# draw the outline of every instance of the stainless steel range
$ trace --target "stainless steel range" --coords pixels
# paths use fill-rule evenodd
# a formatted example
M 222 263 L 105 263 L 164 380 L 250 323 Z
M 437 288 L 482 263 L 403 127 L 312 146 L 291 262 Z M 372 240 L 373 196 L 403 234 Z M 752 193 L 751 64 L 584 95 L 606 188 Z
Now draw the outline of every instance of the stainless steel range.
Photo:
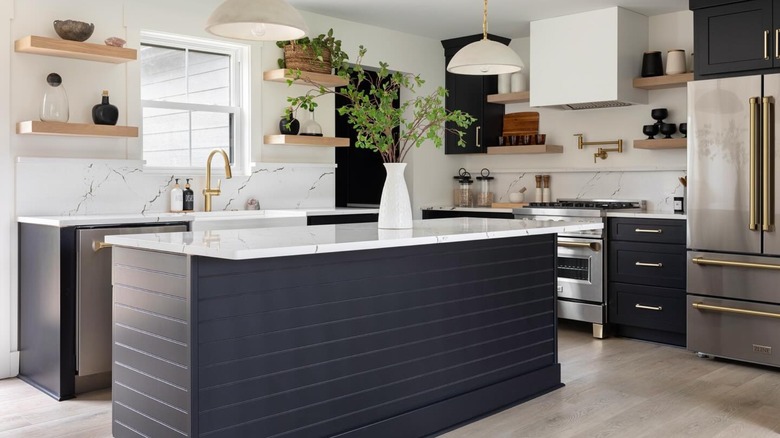
M 607 210 L 636 211 L 644 211 L 646 207 L 645 201 L 633 200 L 613 200 L 559 199 L 555 202 L 541 203 L 530 203 L 528 207 L 514 209 L 513 213 L 516 219 L 543 221 L 543 220 L 604 223 L 605 229 L 565 233 L 560 233 L 558 239 L 558 318 L 588 322 L 593 325 L 593 337 L 604 338 L 604 326 L 607 322 L 606 300 L 606 259 L 607 249 L 606 214 Z

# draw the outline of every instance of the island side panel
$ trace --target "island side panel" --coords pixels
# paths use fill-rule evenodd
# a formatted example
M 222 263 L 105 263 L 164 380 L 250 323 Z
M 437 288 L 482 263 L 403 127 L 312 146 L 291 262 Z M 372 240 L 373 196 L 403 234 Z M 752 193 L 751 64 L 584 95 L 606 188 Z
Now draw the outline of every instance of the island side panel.
M 193 361 L 198 377 L 195 402 L 198 432 L 211 437 L 262 436 L 424 436 L 562 386 L 556 352 L 555 289 L 555 234 L 408 247 L 239 261 L 193 257 L 193 278 L 197 343 Z
M 189 260 L 186 256 L 120 247 L 113 247 L 112 253 L 113 317 L 112 376 L 112 431 L 114 437 L 163 436 L 191 436 L 191 370 L 190 366 L 191 342 L 190 313 L 191 315 Z

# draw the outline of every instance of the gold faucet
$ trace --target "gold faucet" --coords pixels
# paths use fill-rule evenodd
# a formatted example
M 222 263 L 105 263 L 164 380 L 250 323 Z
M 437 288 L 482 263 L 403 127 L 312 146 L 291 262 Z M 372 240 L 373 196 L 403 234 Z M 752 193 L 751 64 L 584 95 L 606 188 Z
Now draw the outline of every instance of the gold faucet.
M 211 164 L 214 155 L 221 154 L 225 163 L 225 170 L 226 178 L 228 179 L 232 178 L 232 174 L 228 156 L 222 149 L 216 149 L 211 151 L 207 158 L 206 171 L 206 188 L 204 188 L 202 192 L 205 198 L 205 204 L 204 211 L 209 212 L 212 210 L 212 196 L 218 196 L 221 192 L 221 180 L 218 178 L 217 187 L 212 189 L 210 185 L 211 179 Z

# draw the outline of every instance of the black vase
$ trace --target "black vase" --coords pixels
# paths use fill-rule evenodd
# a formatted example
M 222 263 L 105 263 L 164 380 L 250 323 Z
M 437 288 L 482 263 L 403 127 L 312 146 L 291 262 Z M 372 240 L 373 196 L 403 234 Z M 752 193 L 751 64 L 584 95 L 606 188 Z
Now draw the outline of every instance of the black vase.
M 654 51 L 650 52 L 645 52 L 643 56 L 641 75 L 643 77 L 663 76 L 664 72 L 662 61 L 662 56 L 660 51 Z
M 295 118 L 288 119 L 283 117 L 280 121 L 279 125 L 280 133 L 286 135 L 298 135 L 300 127 L 300 122 Z M 289 123 L 289 128 L 287 127 Z
M 107 90 L 103 90 L 102 103 L 93 106 L 92 113 L 92 118 L 94 123 L 100 125 L 116 125 L 119 114 L 117 107 L 109 103 L 109 95 Z

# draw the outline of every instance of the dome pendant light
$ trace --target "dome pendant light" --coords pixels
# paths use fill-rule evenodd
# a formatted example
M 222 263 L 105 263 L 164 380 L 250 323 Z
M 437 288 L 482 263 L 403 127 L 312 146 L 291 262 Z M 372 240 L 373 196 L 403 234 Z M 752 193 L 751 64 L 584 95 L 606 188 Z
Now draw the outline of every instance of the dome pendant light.
M 308 28 L 300 13 L 284 0 L 225 0 L 209 17 L 205 30 L 215 35 L 229 38 L 238 39 L 264 41 L 279 41 L 299 39 L 305 36 L 308 32 Z
M 455 74 L 474 75 L 492 75 L 517 72 L 523 69 L 524 63 L 516 52 L 507 46 L 498 42 L 487 39 L 487 0 L 484 0 L 483 25 L 483 39 L 469 44 L 458 51 L 452 58 L 447 67 L 447 71 Z

